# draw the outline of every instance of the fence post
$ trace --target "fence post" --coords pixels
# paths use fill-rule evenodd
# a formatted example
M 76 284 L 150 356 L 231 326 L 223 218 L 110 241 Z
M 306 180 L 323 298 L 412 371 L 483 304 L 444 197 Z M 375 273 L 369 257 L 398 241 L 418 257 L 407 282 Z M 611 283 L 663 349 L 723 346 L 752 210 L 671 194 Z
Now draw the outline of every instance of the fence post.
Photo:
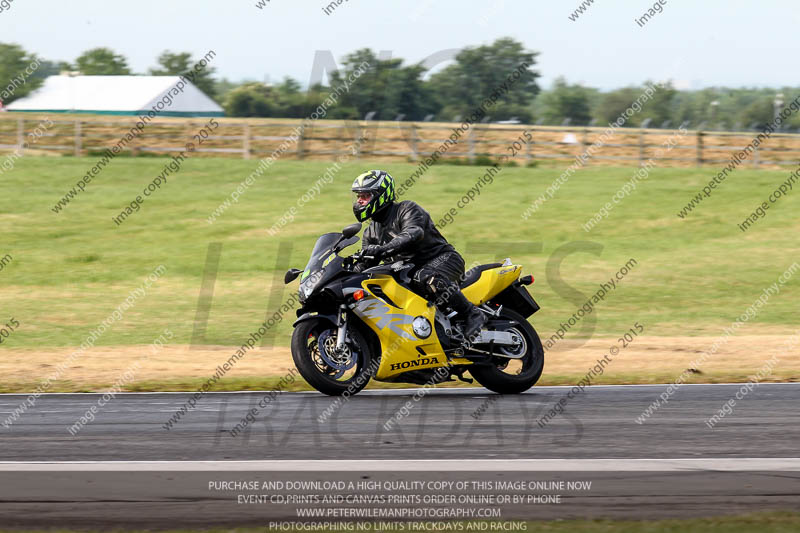
M 639 136 L 639 166 L 643 166 L 644 162 L 645 152 L 645 143 L 644 139 L 646 134 L 644 129 L 640 129 Z
M 579 157 L 586 154 L 585 163 L 582 164 L 582 166 L 586 164 L 590 160 L 591 156 L 588 152 L 588 148 L 591 146 L 588 139 L 589 129 L 584 127 L 583 134 L 581 140 L 581 149 Z
M 578 154 L 574 156 L 575 161 L 585 161 L 580 165 L 583 166 L 587 162 L 589 157 L 587 147 L 587 140 L 584 136 L 580 136 L 578 132 L 580 130 L 576 130 L 576 134 L 572 136 L 577 140 L 578 150 Z M 567 136 L 572 134 L 569 131 L 565 136 L 565 140 Z M 587 158 L 581 158 L 585 153 Z
M 74 156 L 80 156 L 82 148 L 82 124 L 80 119 L 76 119 L 74 123 Z
M 531 137 L 530 141 L 526 145 L 526 165 L 530 164 L 533 158 L 533 146 L 534 142 L 533 137 L 533 132 L 536 131 L 532 129 L 530 130 L 526 130 L 530 133 Z
M 752 162 L 752 166 L 754 167 L 758 167 L 760 160 L 759 151 L 757 147 L 754 147 L 754 152 Z
M 243 144 L 243 159 L 251 159 L 251 127 L 249 123 L 245 123 L 244 127 Z
M 417 140 L 416 123 L 410 123 L 408 127 L 409 129 L 409 143 L 412 150 L 412 161 L 418 161 L 419 158 L 418 153 L 417 144 Z
M 367 139 L 368 129 L 367 131 L 367 126 L 362 126 L 360 122 L 357 121 L 356 124 L 355 142 L 361 139 Z M 357 160 L 361 159 L 363 148 L 363 142 L 356 142 L 356 152 L 354 155 Z
M 696 163 L 698 167 L 702 166 L 703 162 L 703 132 L 700 130 L 697 131 L 696 150 Z
M 476 145 L 475 136 L 475 129 L 479 126 L 476 124 L 474 128 L 470 129 L 469 139 L 469 159 L 471 163 L 474 163 L 475 157 L 475 143 Z
M 300 133 L 297 141 L 297 145 L 296 152 L 298 159 L 304 159 L 304 151 L 305 127 L 306 127 L 305 123 L 301 123 L 300 129 Z
M 17 123 L 17 142 L 19 154 L 22 155 L 24 152 L 24 119 L 20 116 Z

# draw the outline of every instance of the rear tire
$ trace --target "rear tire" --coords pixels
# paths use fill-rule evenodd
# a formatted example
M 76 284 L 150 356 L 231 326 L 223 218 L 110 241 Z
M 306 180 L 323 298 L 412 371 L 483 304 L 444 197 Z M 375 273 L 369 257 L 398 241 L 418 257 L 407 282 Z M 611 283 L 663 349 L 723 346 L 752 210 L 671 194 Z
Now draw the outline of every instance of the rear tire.
M 523 336 L 524 344 L 521 349 L 525 349 L 525 355 L 520 359 L 512 359 L 494 356 L 490 364 L 471 365 L 468 367 L 473 377 L 484 387 L 499 394 L 518 394 L 530 389 L 539 379 L 543 373 L 544 357 L 543 348 L 538 335 L 530 323 L 523 317 L 514 311 L 502 309 L 500 317 L 515 322 L 514 330 Z M 520 373 L 515 374 L 509 373 L 505 371 L 515 360 L 521 363 Z
M 293 333 L 291 347 L 292 357 L 296 367 L 303 378 L 318 391 L 331 396 L 339 396 L 348 391 L 351 396 L 362 390 L 370 381 L 369 369 L 372 356 L 369 349 L 369 345 L 360 332 L 350 322 L 348 329 L 350 341 L 347 345 L 351 359 L 344 358 L 340 369 L 328 364 L 320 354 L 319 343 L 322 338 L 323 345 L 335 344 L 337 327 L 326 319 L 311 319 L 297 325 Z M 350 363 L 355 363 L 346 371 L 341 369 Z M 336 354 L 328 354 L 329 358 Z M 340 372 L 344 375 L 337 377 Z

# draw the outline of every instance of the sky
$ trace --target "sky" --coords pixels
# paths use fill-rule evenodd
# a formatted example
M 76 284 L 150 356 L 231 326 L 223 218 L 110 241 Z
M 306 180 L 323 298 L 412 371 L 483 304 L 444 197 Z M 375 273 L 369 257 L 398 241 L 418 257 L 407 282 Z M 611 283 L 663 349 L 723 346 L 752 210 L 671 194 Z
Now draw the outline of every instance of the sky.
M 662 0 L 661 11 L 641 26 L 636 22 L 655 2 L 631 0 L 595 0 L 575 21 L 569 19 L 582 0 L 541 1 L 517 0 L 474 1 L 470 0 L 345 0 L 326 14 L 323 9 L 332 0 L 158 0 L 119 1 L 107 0 L 13 0 L 0 14 L 0 42 L 16 43 L 46 59 L 73 61 L 83 50 L 104 45 L 127 57 L 134 72 L 146 73 L 163 50 L 190 51 L 197 58 L 214 49 L 216 75 L 233 81 L 250 80 L 277 82 L 289 75 L 307 87 L 315 70 L 315 57 L 330 55 L 337 61 L 350 52 L 365 46 L 412 63 L 435 57 L 433 71 L 445 66 L 456 50 L 510 36 L 539 54 L 536 69 L 541 75 L 540 84 L 547 89 L 558 76 L 604 90 L 671 78 L 679 89 L 695 89 L 714 86 L 743 87 L 800 86 L 800 71 L 794 67 L 799 46 L 795 30 L 800 23 L 800 11 L 791 0 L 701 0 Z

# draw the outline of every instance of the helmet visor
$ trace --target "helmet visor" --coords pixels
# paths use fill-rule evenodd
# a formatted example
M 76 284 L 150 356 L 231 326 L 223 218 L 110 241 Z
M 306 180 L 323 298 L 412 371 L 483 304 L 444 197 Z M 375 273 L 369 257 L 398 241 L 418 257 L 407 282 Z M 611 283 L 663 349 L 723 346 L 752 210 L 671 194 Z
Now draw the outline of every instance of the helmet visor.
M 373 197 L 373 193 L 369 191 L 352 191 L 352 199 L 354 207 L 363 208 L 369 204 Z

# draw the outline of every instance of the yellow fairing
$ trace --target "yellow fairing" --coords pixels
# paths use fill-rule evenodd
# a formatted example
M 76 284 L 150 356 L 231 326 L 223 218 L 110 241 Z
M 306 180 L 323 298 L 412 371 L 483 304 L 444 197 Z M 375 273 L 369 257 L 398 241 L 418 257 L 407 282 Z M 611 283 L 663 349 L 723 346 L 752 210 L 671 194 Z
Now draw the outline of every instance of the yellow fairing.
M 447 365 L 447 358 L 435 330 L 435 306 L 429 306 L 427 300 L 402 286 L 389 275 L 378 275 L 361 283 L 367 297 L 356 302 L 352 309 L 378 336 L 381 346 L 381 361 L 375 376 L 376 380 L 386 380 L 408 371 L 437 368 Z M 461 291 L 471 302 L 478 305 L 486 302 L 510 285 L 517 279 L 521 271 L 521 264 L 493 268 L 482 272 L 480 278 Z M 430 326 L 430 334 L 422 339 L 414 333 L 413 324 L 418 317 L 425 318 Z M 455 364 L 472 364 L 468 359 L 456 358 L 451 360 Z
M 434 327 L 436 306 L 428 306 L 425 299 L 397 283 L 392 277 L 380 275 L 361 283 L 368 296 L 357 302 L 353 310 L 377 335 L 381 344 L 382 355 L 380 365 L 375 376 L 379 381 L 407 371 L 440 367 L 446 365 L 446 358 Z M 413 320 L 418 317 L 424 317 L 430 325 L 430 334 L 424 339 L 419 338 L 412 329 Z M 380 292 L 373 286 L 377 285 L 386 297 L 386 301 L 374 294 Z M 396 307 L 387 302 L 392 302 Z
M 501 292 L 514 282 L 520 276 L 522 265 L 511 265 L 498 267 L 486 270 L 482 272 L 478 280 L 462 290 L 467 299 L 476 305 L 483 304 Z

